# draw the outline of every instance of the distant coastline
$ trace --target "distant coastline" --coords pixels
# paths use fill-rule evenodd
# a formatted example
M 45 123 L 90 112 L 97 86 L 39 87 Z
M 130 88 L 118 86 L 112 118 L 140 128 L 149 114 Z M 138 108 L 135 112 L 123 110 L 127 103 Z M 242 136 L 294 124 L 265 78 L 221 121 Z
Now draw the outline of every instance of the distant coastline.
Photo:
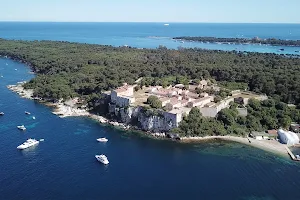
M 184 36 L 180 37 L 175 37 L 172 39 L 177 40 L 187 41 L 202 42 L 214 43 L 231 44 L 260 44 L 276 46 L 284 46 L 299 47 L 300 45 L 300 40 L 287 40 L 277 39 L 273 38 L 263 39 L 256 37 L 251 39 L 249 38 L 227 38 L 207 37 L 197 37 Z

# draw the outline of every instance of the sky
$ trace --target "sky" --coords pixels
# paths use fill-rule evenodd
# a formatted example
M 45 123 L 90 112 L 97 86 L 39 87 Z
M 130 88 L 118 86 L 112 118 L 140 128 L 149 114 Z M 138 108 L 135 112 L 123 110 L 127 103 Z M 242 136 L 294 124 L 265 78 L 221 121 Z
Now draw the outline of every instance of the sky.
M 0 0 L 0 21 L 32 21 L 71 22 L 197 22 L 220 23 L 300 23 L 300 0 Z

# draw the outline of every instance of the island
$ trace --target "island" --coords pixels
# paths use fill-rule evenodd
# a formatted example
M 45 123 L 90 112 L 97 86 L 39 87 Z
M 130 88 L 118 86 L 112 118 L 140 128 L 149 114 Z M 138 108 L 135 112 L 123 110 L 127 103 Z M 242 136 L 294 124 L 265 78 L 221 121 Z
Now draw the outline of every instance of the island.
M 184 36 L 180 37 L 176 37 L 172 38 L 175 40 L 186 41 L 191 41 L 209 43 L 213 43 L 232 44 L 260 44 L 276 46 L 300 46 L 300 40 L 287 40 L 272 38 L 263 39 L 258 37 L 252 38 L 227 38 L 207 37 L 195 37 L 187 36 Z
M 285 147 L 299 143 L 298 133 L 299 129 L 288 130 L 298 125 L 300 121 L 300 85 L 299 81 L 300 73 L 300 59 L 295 57 L 272 54 L 218 51 L 198 49 L 182 49 L 176 50 L 168 49 L 162 46 L 156 49 L 140 49 L 129 47 L 116 47 L 104 45 L 87 44 L 53 41 L 24 41 L 0 39 L 0 55 L 25 63 L 36 73 L 36 77 L 28 82 L 8 87 L 25 97 L 44 102 L 57 107 L 54 113 L 63 116 L 89 116 L 103 123 L 107 123 L 127 129 L 141 130 L 155 137 L 169 138 L 186 142 L 213 139 L 226 139 L 246 143 L 261 148 L 266 148 L 273 152 L 286 153 Z M 278 137 L 287 146 L 277 142 Z

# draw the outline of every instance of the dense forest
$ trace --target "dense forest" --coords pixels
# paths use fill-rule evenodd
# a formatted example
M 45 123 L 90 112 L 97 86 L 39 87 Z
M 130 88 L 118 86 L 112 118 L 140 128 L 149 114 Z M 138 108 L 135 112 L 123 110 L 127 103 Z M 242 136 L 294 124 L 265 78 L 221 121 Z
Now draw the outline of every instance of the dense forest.
M 226 85 L 238 85 L 247 86 L 249 90 L 260 93 L 264 93 L 272 97 L 276 100 L 299 105 L 300 101 L 300 59 L 295 57 L 290 57 L 273 54 L 249 53 L 232 51 L 230 52 L 213 50 L 193 49 L 185 49 L 171 50 L 164 47 L 160 47 L 156 49 L 139 49 L 127 47 L 114 47 L 110 46 L 64 42 L 48 41 L 26 41 L 8 40 L 0 39 L 0 55 L 23 61 L 30 65 L 37 75 L 34 79 L 27 83 L 26 88 L 34 88 L 36 96 L 52 100 L 77 96 L 83 97 L 90 102 L 98 98 L 101 91 L 106 90 L 120 86 L 123 82 L 132 83 L 140 77 L 146 77 L 147 84 L 163 84 L 161 80 L 168 81 L 185 82 L 189 79 L 213 79 Z
M 300 46 L 300 40 L 286 40 L 271 38 L 266 39 L 254 38 L 251 39 L 247 38 L 226 38 L 206 37 L 193 37 L 187 36 L 189 37 L 175 37 L 172 39 L 179 40 L 194 41 L 198 42 L 202 42 L 217 43 L 217 42 L 222 43 L 230 43 L 247 44 L 251 43 L 252 44 L 264 44 L 278 46 Z

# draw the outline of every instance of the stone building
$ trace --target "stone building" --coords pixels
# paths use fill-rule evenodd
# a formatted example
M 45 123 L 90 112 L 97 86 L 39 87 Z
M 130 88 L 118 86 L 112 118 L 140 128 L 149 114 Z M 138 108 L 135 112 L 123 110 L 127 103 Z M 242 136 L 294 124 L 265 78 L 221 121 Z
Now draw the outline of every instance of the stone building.
M 134 87 L 135 86 L 131 85 L 124 84 L 123 86 L 111 91 L 110 98 L 111 96 L 111 102 L 115 104 L 120 107 L 126 107 L 135 102 L 135 98 L 133 97 L 134 91 Z

